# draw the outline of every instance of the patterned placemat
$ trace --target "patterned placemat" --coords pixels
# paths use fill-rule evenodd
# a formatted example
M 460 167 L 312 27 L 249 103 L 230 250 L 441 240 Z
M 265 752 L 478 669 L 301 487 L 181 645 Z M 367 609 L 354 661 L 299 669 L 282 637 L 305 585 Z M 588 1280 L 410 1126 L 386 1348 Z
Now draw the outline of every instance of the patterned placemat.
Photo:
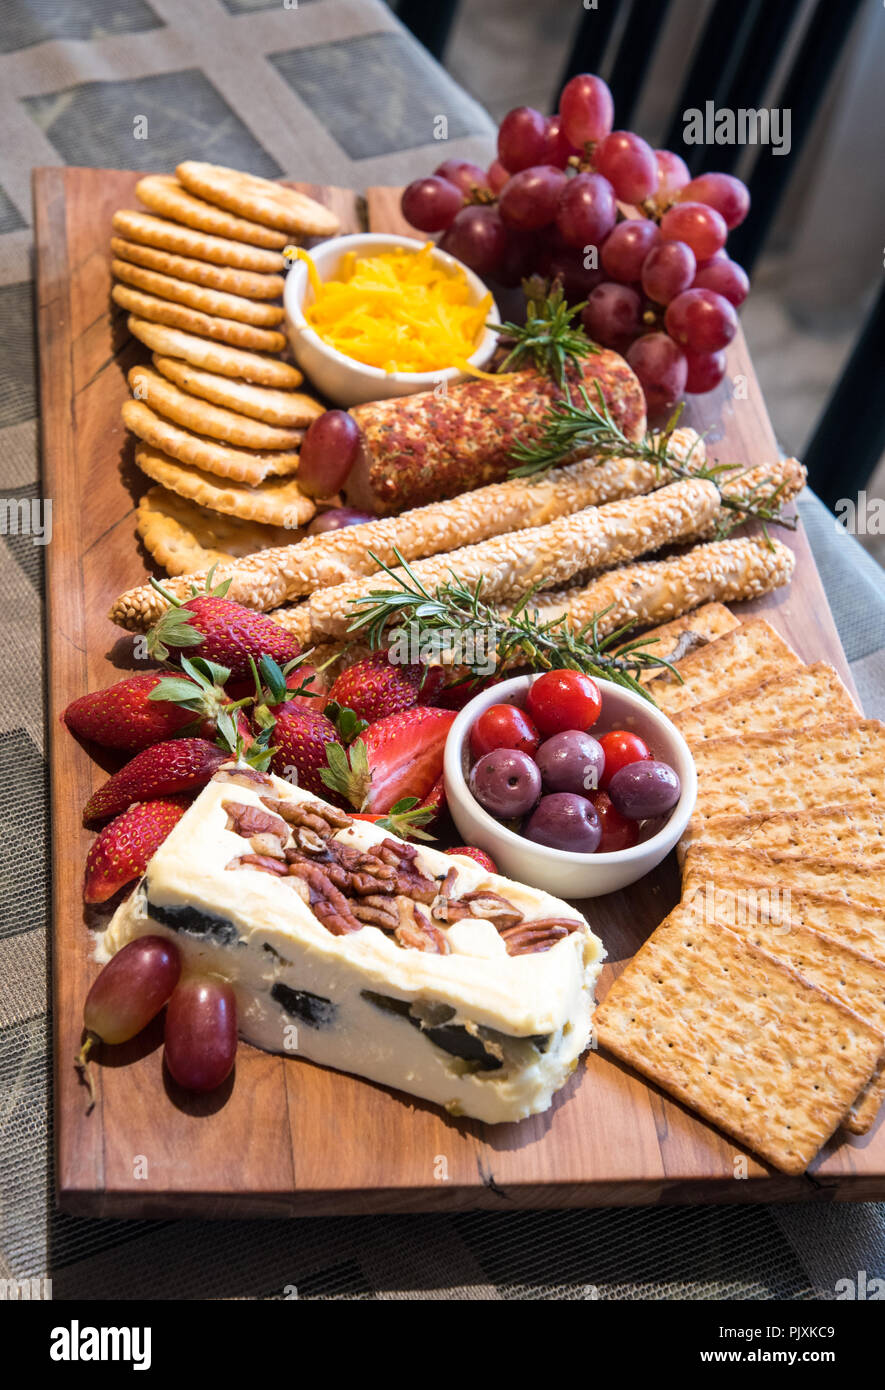
M 362 188 L 414 178 L 441 157 L 433 133 L 447 123 L 446 155 L 489 160 L 493 127 L 488 117 L 402 29 L 380 0 L 110 0 L 5 0 L 0 36 L 0 353 L 0 571 L 4 637 L 0 670 L 0 778 L 7 789 L 0 816 L 0 1279 L 52 1278 L 55 1298 L 165 1299 L 376 1298 L 808 1299 L 834 1297 L 837 1280 L 885 1273 L 885 1225 L 881 1206 L 684 1208 L 257 1222 L 156 1223 L 78 1220 L 53 1211 L 47 967 L 48 847 L 42 668 L 42 546 L 29 524 L 43 519 L 38 467 L 32 295 L 30 168 L 43 163 L 167 170 L 185 156 L 208 159 L 264 173 Z M 811 496 L 801 507 L 867 713 L 885 717 L 885 598 L 881 572 Z

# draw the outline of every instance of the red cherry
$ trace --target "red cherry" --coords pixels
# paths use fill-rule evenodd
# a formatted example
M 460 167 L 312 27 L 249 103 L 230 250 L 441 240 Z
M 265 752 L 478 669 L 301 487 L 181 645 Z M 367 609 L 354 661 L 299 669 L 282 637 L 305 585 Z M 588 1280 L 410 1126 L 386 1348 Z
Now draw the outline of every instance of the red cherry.
M 589 798 L 596 810 L 602 831 L 601 839 L 595 853 L 610 853 L 633 847 L 639 840 L 639 822 L 629 820 L 618 812 L 613 805 L 607 793 L 603 789 L 589 793 Z
M 499 748 L 519 750 L 532 755 L 540 744 L 540 733 L 523 709 L 517 706 L 499 702 L 490 706 L 478 716 L 469 731 L 470 752 L 475 760 L 485 754 Z
M 647 745 L 638 735 L 626 730 L 614 730 L 601 736 L 599 740 L 605 755 L 605 764 L 599 784 L 600 789 L 607 788 L 612 777 L 623 767 L 635 762 L 650 759 L 652 755 Z
M 535 679 L 529 687 L 526 700 L 526 708 L 538 729 L 546 736 L 569 729 L 589 730 L 599 717 L 602 706 L 602 698 L 596 682 L 584 673 L 570 670 L 547 671 Z

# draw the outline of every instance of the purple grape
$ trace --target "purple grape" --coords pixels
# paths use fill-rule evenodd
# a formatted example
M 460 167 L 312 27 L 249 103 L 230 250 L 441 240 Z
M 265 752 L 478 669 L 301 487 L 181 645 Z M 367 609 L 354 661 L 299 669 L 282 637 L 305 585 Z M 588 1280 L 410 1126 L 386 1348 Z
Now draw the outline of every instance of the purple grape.
M 555 849 L 577 853 L 594 853 L 600 842 L 602 831 L 596 809 L 586 797 L 568 792 L 557 792 L 542 797 L 524 829 L 525 837 L 538 843 Z
M 575 730 L 565 730 L 553 735 L 544 741 L 535 754 L 535 758 L 545 789 L 551 792 L 569 792 L 582 796 L 598 787 L 605 763 L 604 751 L 598 741 L 586 732 Z
M 526 814 L 537 802 L 541 792 L 541 777 L 537 766 L 531 757 L 519 750 L 500 748 L 483 755 L 472 769 L 469 778 L 469 788 L 476 799 L 491 815 L 509 820 Z
M 608 788 L 610 799 L 618 812 L 627 818 L 638 821 L 661 816 L 671 811 L 678 801 L 681 794 L 681 784 L 678 775 L 668 764 L 653 760 L 632 763 L 621 768 L 612 778 Z
M 320 511 L 307 528 L 307 535 L 314 535 L 376 520 L 378 518 L 374 514 L 347 507 L 338 507 Z

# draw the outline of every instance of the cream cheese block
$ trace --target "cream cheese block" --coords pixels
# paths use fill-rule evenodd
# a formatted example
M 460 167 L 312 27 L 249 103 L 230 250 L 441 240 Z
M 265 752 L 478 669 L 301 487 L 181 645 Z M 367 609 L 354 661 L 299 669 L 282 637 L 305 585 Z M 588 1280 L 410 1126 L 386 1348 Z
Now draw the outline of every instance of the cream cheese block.
M 176 941 L 186 970 L 225 977 L 236 992 L 240 1035 L 254 1045 L 351 1072 L 490 1123 L 518 1120 L 546 1109 L 590 1042 L 595 983 L 606 951 L 576 909 L 551 895 L 486 871 L 471 859 L 408 844 L 370 822 L 351 818 L 277 777 L 228 766 L 207 785 L 151 860 L 138 887 L 116 912 L 98 950 L 104 960 L 137 936 L 156 933 Z

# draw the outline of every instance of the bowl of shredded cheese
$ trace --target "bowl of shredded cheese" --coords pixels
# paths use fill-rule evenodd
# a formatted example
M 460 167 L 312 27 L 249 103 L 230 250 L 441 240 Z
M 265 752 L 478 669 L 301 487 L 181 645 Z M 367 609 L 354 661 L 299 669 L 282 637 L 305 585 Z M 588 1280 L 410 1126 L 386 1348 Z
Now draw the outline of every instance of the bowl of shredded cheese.
M 498 343 L 494 327 L 501 319 L 492 296 L 474 272 L 430 242 L 389 234 L 359 234 L 331 239 L 307 251 L 292 247 L 285 252 L 292 262 L 286 278 L 284 297 L 288 335 L 296 361 L 316 389 L 342 407 L 434 389 L 473 375 L 481 376 Z

